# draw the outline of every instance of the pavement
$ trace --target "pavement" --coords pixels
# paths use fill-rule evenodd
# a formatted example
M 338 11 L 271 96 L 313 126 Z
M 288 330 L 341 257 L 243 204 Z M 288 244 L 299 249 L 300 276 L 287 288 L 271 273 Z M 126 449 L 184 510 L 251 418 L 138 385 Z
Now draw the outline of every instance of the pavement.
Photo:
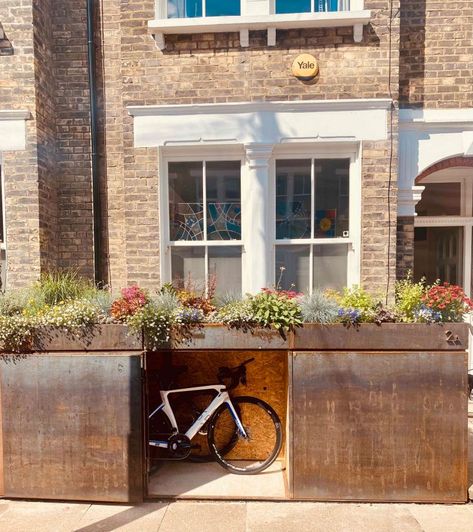
M 140 532 L 319 532 L 473 532 L 473 504 L 452 506 L 440 505 L 374 504 L 349 504 L 298 502 L 195 502 L 188 501 L 147 503 L 135 506 L 14 501 L 1 501 L 0 506 L 0 531 L 5 532 L 102 532 L 117 531 Z

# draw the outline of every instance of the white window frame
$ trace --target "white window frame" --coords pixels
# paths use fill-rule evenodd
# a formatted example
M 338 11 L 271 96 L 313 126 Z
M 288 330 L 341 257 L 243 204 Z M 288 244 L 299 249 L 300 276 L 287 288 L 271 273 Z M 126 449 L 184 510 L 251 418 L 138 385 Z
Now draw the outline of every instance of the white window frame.
M 0 169 L 1 199 L 2 209 L 0 215 L 2 217 L 3 229 L 3 240 L 0 240 L 0 263 L 3 255 L 3 264 L 1 270 L 1 274 L 2 284 L 1 291 L 5 291 L 7 282 L 7 235 L 6 220 L 5 185 L 4 170 L 4 166 L 2 158 L 2 154 L 0 151 Z
M 272 163 L 270 188 L 272 220 L 270 237 L 273 244 L 272 263 L 273 276 L 271 284 L 275 285 L 277 281 L 276 262 L 276 246 L 287 245 L 310 245 L 309 270 L 310 286 L 308 292 L 312 293 L 314 289 L 313 262 L 313 251 L 314 245 L 329 245 L 342 244 L 347 245 L 347 277 L 346 286 L 360 285 L 361 264 L 361 174 L 360 159 L 356 149 L 348 149 L 342 150 L 338 147 L 305 147 L 301 149 L 285 146 L 275 150 Z M 322 159 L 349 159 L 349 237 L 294 239 L 276 239 L 276 166 L 277 160 L 311 159 L 311 216 L 314 217 L 314 203 L 315 199 L 314 180 L 314 161 Z
M 170 237 L 169 202 L 169 163 L 180 162 L 202 162 L 204 166 L 203 183 L 203 194 L 206 202 L 206 190 L 205 167 L 206 163 L 217 161 L 239 161 L 241 165 L 241 196 L 242 196 L 244 161 L 243 155 L 237 151 L 225 149 L 225 155 L 218 154 L 221 150 L 190 150 L 186 148 L 183 153 L 180 149 L 162 153 L 159 164 L 160 172 L 160 225 L 162 229 L 161 234 L 161 277 L 164 282 L 172 282 L 172 259 L 171 252 L 172 248 L 193 247 L 205 247 L 205 273 L 206 285 L 209 278 L 208 251 L 209 247 L 240 247 L 242 251 L 242 285 L 243 283 L 243 274 L 244 236 L 239 240 L 208 240 L 206 234 L 204 240 L 192 240 L 172 241 Z M 204 226 L 206 230 L 206 211 L 204 207 Z M 245 293 L 243 285 L 241 293 Z
M 305 144 L 289 143 L 275 146 L 269 164 L 269 197 L 261 198 L 261 203 L 268 202 L 271 214 L 266 223 L 266 233 L 272 244 L 270 262 L 271 274 L 265 285 L 269 287 L 276 284 L 275 260 L 276 242 L 280 245 L 286 243 L 331 245 L 343 243 L 348 246 L 347 265 L 347 286 L 360 285 L 361 271 L 361 143 Z M 275 210 L 276 206 L 275 186 L 276 174 L 276 161 L 283 159 L 339 159 L 350 159 L 349 194 L 349 238 L 317 239 L 276 240 Z M 160 249 L 161 277 L 163 283 L 172 281 L 171 260 L 171 247 L 200 246 L 207 245 L 205 241 L 185 241 L 171 242 L 170 237 L 169 206 L 169 185 L 168 164 L 174 162 L 228 161 L 237 160 L 241 161 L 242 235 L 242 240 L 210 241 L 212 246 L 240 246 L 242 250 L 242 294 L 250 292 L 250 277 L 248 256 L 252 251 L 254 245 L 243 200 L 250 175 L 249 165 L 246 160 L 243 145 L 228 144 L 221 146 L 178 146 L 161 148 L 159 154 L 159 173 L 160 177 L 159 212 L 161 231 Z M 313 281 L 311 277 L 311 292 Z
M 471 168 L 467 168 L 458 167 L 439 171 L 422 179 L 421 184 L 423 185 L 431 183 L 460 183 L 461 189 L 460 215 L 456 216 L 416 216 L 414 220 L 415 227 L 461 227 L 463 230 L 463 243 L 462 248 L 463 258 L 462 287 L 468 297 L 472 297 L 472 247 L 473 225 L 473 181 L 471 177 Z
M 339 0 L 340 4 L 348 9 L 336 11 L 319 12 L 315 11 L 316 0 L 311 0 L 312 12 L 275 14 L 275 0 L 241 0 L 240 7 L 241 16 L 205 16 L 205 9 L 203 0 L 203 17 L 193 17 L 168 18 L 167 5 L 167 0 L 156 0 L 156 19 L 148 22 L 149 31 L 154 38 L 159 49 L 163 50 L 166 46 L 165 35 L 172 34 L 180 34 L 232 32 L 240 32 L 240 46 L 249 47 L 249 30 L 267 30 L 268 46 L 276 46 L 276 30 L 283 29 L 341 27 L 352 26 L 354 33 L 354 42 L 361 42 L 363 35 L 363 27 L 371 21 L 371 12 L 364 9 L 364 0 Z

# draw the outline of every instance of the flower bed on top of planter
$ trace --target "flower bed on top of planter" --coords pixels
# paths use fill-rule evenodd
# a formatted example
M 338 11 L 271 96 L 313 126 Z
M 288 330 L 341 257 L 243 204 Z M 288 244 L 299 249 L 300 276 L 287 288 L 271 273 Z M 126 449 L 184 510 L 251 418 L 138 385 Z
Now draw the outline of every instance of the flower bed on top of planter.
M 390 305 L 383 304 L 381 299 L 358 287 L 340 291 L 316 291 L 309 295 L 277 289 L 263 289 L 259 294 L 240 297 L 232 295 L 216 296 L 212 287 L 199 291 L 190 286 L 178 289 L 168 284 L 155 290 L 144 290 L 135 285 L 125 288 L 117 296 L 108 290 L 99 290 L 88 281 L 70 272 L 44 275 L 39 282 L 26 289 L 7 292 L 0 297 L 0 344 L 3 351 L 22 352 L 40 350 L 51 335 L 61 333 L 75 339 L 83 349 L 95 338 L 94 329 L 103 324 L 126 324 L 132 335 L 143 335 L 145 349 L 154 350 L 171 345 L 193 344 L 201 337 L 203 325 L 220 324 L 234 330 L 252 334 L 240 337 L 242 346 L 259 344 L 258 336 L 263 343 L 270 339 L 274 347 L 284 349 L 290 346 L 289 336 L 306 323 L 332 324 L 357 329 L 361 324 L 424 323 L 462 323 L 465 314 L 473 309 L 473 304 L 458 286 L 437 283 L 431 286 L 408 279 L 397 282 L 395 301 Z M 231 349 L 231 336 L 219 335 L 219 342 Z M 384 342 L 379 335 L 380 345 Z M 303 331 L 301 338 L 307 337 Z

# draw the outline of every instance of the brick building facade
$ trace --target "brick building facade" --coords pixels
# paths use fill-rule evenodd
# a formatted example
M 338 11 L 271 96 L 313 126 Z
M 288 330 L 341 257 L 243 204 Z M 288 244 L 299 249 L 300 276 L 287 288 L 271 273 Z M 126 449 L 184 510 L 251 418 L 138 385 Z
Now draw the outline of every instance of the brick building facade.
M 372 291 L 392 293 L 395 276 L 414 266 L 414 210 L 423 190 L 415 178 L 432 165 L 452 157 L 472 157 L 473 101 L 473 0 L 461 0 L 447 8 L 433 1 L 352 0 L 351 10 L 346 2 L 336 4 L 341 11 L 307 13 L 304 17 L 290 15 L 284 1 L 241 0 L 241 17 L 215 17 L 189 18 L 184 11 L 199 2 L 140 0 L 96 0 L 94 4 L 99 165 L 98 184 L 93 182 L 87 35 L 87 0 L 0 0 L 0 22 L 14 54 L 0 55 L 0 132 L 8 131 L 8 123 L 25 130 L 25 145 L 0 146 L 4 191 L 7 286 L 21 285 L 48 268 L 78 267 L 87 276 L 95 274 L 115 288 L 135 281 L 147 287 L 185 275 L 228 274 L 230 285 L 251 291 L 277 281 L 279 267 L 288 265 L 287 280 L 302 289 L 335 284 L 363 284 Z M 318 61 L 319 73 L 312 82 L 297 79 L 290 70 L 295 59 L 306 52 Z M 180 180 L 197 175 L 204 185 L 178 192 Z M 93 186 L 100 189 L 100 225 L 94 218 Z M 197 217 L 199 231 L 177 230 Z M 168 18 L 171 8 L 183 10 L 181 18 Z M 213 210 L 220 212 L 212 230 Z M 332 187 L 337 175 L 338 197 Z M 465 225 L 464 242 L 472 226 Z M 24 119 L 11 112 L 26 111 Z M 101 251 L 94 257 L 94 241 Z

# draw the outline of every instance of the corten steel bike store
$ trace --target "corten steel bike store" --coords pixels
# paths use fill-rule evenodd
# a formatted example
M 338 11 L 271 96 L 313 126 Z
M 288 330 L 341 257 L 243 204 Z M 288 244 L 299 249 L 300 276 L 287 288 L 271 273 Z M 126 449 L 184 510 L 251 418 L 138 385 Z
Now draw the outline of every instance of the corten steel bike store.
M 467 365 L 468 329 L 465 324 L 364 324 L 359 328 L 307 324 L 284 340 L 275 332 L 265 330 L 253 333 L 230 330 L 223 326 L 203 326 L 187 344 L 175 341 L 158 353 L 145 353 L 142 339 L 119 325 L 99 325 L 80 338 L 56 331 L 46 334 L 31 354 L 3 353 L 0 359 L 0 496 L 13 498 L 130 502 L 169 497 L 248 499 L 283 499 L 337 501 L 465 503 L 468 499 L 468 482 Z M 256 359 L 247 366 L 247 386 L 239 386 L 230 394 L 260 397 L 277 411 L 284 429 L 284 443 L 277 461 L 267 470 L 251 476 L 232 475 L 218 464 L 172 461 L 151 462 L 148 441 L 148 414 L 160 399 L 154 377 L 168 358 L 174 366 L 187 365 L 189 370 L 177 379 L 176 387 L 215 384 L 219 366 L 233 367 L 251 358 Z M 188 407 L 177 407 L 177 415 L 189 414 Z

